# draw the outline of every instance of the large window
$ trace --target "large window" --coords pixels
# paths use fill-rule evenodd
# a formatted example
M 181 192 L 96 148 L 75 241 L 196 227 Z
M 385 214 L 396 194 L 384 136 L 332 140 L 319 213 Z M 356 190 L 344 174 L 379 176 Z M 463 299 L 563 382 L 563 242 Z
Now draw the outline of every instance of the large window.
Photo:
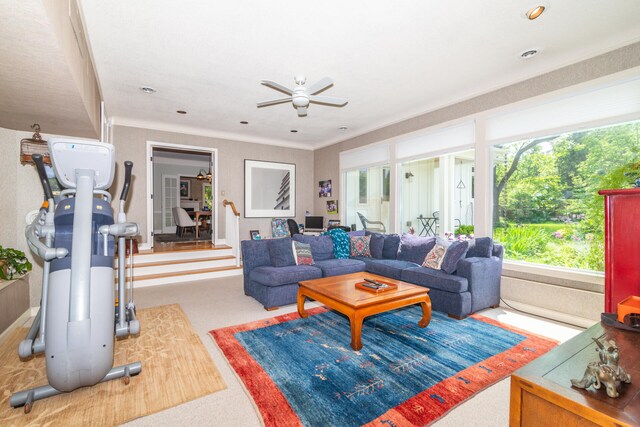
M 474 150 L 466 151 L 406 162 L 400 165 L 401 178 L 400 219 L 399 232 L 413 232 L 418 235 L 442 235 L 446 233 L 465 234 L 473 233 L 474 190 Z
M 389 165 L 387 165 L 361 168 L 345 172 L 343 176 L 345 180 L 345 213 L 346 225 L 350 225 L 355 224 L 357 229 L 364 229 L 363 225 L 359 217 L 358 213 L 370 221 L 382 221 L 386 230 L 389 230 L 389 194 L 390 182 Z M 380 226 L 373 224 L 372 227 L 380 228 Z
M 505 245 L 506 258 L 552 265 L 600 271 L 604 270 L 603 199 L 596 193 L 601 189 L 630 187 L 640 176 L 640 121 L 618 125 L 498 145 L 494 147 L 494 170 L 493 209 L 494 238 Z

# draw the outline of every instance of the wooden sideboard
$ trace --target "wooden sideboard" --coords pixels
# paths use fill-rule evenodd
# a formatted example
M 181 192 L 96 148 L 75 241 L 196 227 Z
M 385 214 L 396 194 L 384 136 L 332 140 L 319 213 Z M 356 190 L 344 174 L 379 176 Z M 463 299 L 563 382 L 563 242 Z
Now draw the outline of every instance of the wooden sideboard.
M 557 347 L 514 373 L 511 379 L 510 426 L 560 426 L 564 427 L 581 426 L 640 426 L 640 332 L 625 331 L 598 323 L 565 343 Z M 571 387 L 570 379 L 582 379 L 587 363 L 599 360 L 595 342 L 591 338 L 604 336 L 606 340 L 614 339 L 620 350 L 620 365 L 631 375 L 632 383 L 621 385 L 619 397 L 614 399 L 607 396 L 604 386 L 599 390 L 591 388 L 585 390 Z

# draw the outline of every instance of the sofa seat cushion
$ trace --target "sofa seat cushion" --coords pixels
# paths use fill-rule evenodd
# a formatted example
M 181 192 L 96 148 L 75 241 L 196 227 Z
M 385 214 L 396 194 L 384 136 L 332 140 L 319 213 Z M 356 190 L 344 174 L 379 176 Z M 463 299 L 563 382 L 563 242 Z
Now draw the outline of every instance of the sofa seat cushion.
M 383 259 L 370 259 L 370 261 L 366 263 L 366 271 L 375 274 L 395 279 L 401 279 L 401 274 L 404 269 L 415 267 L 419 265 L 408 261 Z
M 321 261 L 316 262 L 315 266 L 321 269 L 323 277 L 335 276 L 365 271 L 365 262 L 358 259 L 333 259 L 329 260 Z
M 437 289 L 453 293 L 459 293 L 468 291 L 468 282 L 466 278 L 451 274 L 448 274 L 441 270 L 436 270 L 423 267 L 416 267 L 403 270 L 400 279 L 409 283 L 420 285 L 430 288 Z
M 311 251 L 315 262 L 334 258 L 334 252 L 333 241 L 330 235 L 310 236 L 299 234 L 293 235 L 293 240 L 311 245 Z
M 322 277 L 322 270 L 314 266 L 304 265 L 280 267 L 263 266 L 254 268 L 250 274 L 250 279 L 265 286 L 279 286 L 287 284 L 296 283 L 300 281 L 316 279 Z

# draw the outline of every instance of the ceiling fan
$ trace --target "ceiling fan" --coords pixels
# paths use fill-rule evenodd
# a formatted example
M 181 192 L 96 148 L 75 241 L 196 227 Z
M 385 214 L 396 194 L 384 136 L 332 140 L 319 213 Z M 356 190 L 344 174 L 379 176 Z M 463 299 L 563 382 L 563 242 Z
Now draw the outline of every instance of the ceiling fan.
M 316 95 L 333 85 L 332 80 L 327 76 L 309 87 L 305 87 L 306 77 L 302 75 L 297 75 L 294 79 L 296 86 L 293 90 L 286 87 L 275 82 L 267 80 L 262 80 L 261 84 L 289 95 L 285 97 L 258 103 L 257 107 L 263 107 L 291 101 L 297 110 L 298 116 L 303 117 L 307 115 L 307 109 L 310 103 L 316 103 L 331 106 L 343 106 L 347 104 L 348 100 L 343 98 L 320 96 Z

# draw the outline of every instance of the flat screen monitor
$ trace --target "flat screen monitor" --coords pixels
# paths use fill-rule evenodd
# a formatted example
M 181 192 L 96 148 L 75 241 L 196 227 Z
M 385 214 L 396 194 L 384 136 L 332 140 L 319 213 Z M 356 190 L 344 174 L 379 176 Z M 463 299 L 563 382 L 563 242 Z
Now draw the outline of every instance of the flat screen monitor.
M 322 216 L 306 216 L 305 219 L 305 230 L 322 230 L 324 227 L 324 217 Z

